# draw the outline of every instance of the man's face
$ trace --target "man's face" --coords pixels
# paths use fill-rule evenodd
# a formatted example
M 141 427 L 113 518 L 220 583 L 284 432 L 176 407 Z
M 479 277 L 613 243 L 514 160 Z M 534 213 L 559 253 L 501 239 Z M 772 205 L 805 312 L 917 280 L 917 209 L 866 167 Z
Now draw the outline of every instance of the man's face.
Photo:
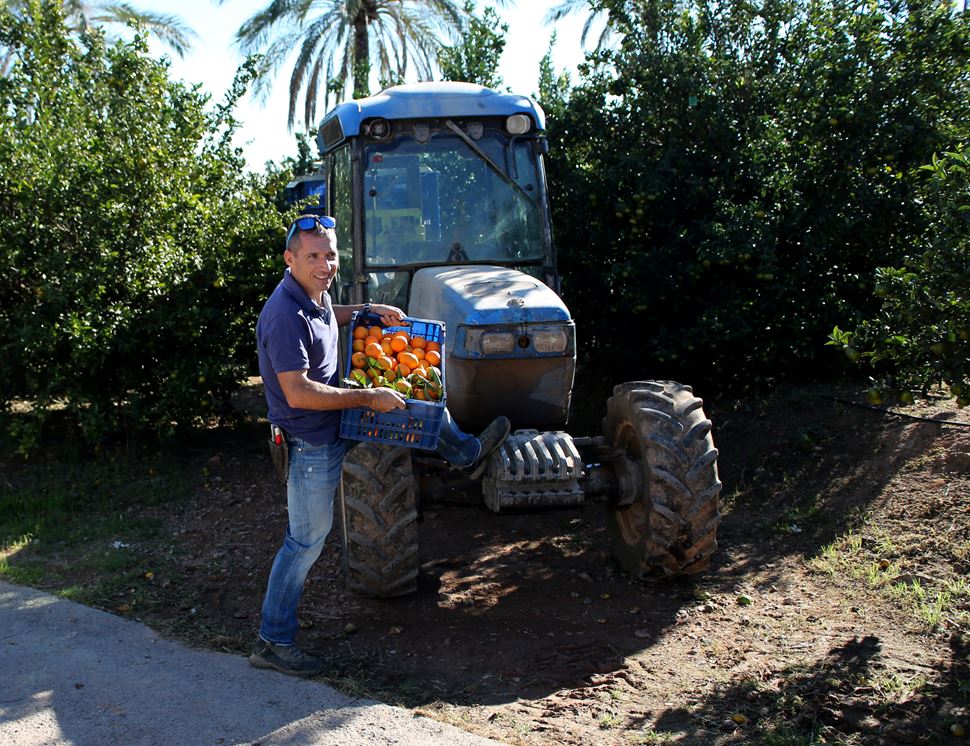
M 293 277 L 313 300 L 320 302 L 323 293 L 328 290 L 337 272 L 339 263 L 335 235 L 331 232 L 320 234 L 304 232 L 291 240 L 291 248 L 284 252 L 284 260 L 290 268 Z

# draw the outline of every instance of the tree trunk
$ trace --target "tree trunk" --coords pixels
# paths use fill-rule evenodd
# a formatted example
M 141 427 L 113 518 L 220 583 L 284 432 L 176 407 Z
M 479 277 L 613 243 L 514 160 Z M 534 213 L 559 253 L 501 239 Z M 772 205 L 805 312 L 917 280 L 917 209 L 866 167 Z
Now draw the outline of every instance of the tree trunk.
M 376 6 L 374 2 L 364 2 L 354 21 L 354 27 L 353 78 L 353 98 L 363 98 L 369 96 L 369 79 L 370 69 L 368 24 L 376 12 Z

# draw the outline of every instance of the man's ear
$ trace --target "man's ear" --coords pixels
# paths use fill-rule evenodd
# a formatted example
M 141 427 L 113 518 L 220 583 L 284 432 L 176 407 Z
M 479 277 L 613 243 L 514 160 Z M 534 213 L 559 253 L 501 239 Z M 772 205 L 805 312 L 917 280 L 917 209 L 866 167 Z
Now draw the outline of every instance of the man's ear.
M 294 260 L 294 255 L 289 249 L 285 249 L 283 256 L 284 260 L 288 267 L 292 267 Z

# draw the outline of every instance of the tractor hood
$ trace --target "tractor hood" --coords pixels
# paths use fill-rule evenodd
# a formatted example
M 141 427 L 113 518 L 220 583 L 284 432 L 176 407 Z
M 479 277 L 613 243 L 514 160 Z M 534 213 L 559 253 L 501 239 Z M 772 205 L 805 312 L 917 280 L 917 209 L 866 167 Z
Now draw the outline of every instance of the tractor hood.
M 555 292 L 535 277 L 507 267 L 480 265 L 424 268 L 414 274 L 408 313 L 411 317 L 444 321 L 448 408 L 457 423 L 468 432 L 484 426 L 499 414 L 509 416 L 515 428 L 562 428 L 567 421 L 574 377 L 576 349 L 575 326 L 565 305 Z
M 569 311 L 557 294 L 540 280 L 514 269 L 487 265 L 471 265 L 458 267 L 425 268 L 414 274 L 408 313 L 412 317 L 445 321 L 449 333 L 454 334 L 460 325 L 475 326 L 514 325 L 571 321 Z

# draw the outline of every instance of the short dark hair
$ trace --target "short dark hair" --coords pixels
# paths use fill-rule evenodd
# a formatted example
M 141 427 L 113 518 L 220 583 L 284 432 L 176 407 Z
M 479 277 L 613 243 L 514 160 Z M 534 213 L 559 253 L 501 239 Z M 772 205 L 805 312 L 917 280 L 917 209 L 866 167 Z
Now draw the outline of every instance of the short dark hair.
M 307 213 L 299 216 L 292 221 L 288 229 L 284 247 L 284 251 L 291 250 L 291 244 L 295 241 L 301 246 L 302 233 L 311 233 L 315 235 L 326 235 L 335 234 L 334 230 L 336 222 L 332 217 Z

